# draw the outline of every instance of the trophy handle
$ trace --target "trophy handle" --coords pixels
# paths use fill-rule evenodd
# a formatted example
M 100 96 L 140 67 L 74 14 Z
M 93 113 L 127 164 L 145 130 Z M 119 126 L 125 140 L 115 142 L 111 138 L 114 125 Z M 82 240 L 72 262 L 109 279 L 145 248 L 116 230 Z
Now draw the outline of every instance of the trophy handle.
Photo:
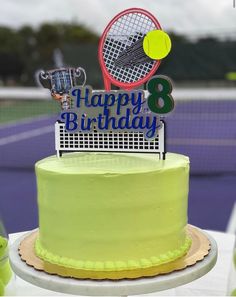
M 50 79 L 49 81 L 50 76 L 49 73 L 42 70 L 43 71 L 40 71 L 38 78 L 39 76 L 39 80 L 41 84 L 44 88 L 46 88 L 50 89 L 51 88 Z
M 87 79 L 86 72 L 82 67 L 78 67 L 77 69 L 76 67 L 75 74 L 78 79 L 81 75 L 82 73 L 83 75 L 83 77 L 84 79 L 81 85 L 84 86 L 86 82 Z

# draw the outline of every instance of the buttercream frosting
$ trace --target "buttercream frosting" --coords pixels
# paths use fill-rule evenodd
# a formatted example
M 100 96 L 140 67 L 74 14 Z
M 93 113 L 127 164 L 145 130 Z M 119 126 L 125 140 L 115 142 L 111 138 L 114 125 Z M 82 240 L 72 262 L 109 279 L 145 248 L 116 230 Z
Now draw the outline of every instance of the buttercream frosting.
M 39 237 L 36 242 L 35 249 L 37 255 L 47 261 L 65 266 L 88 270 L 112 271 L 151 267 L 172 261 L 186 253 L 191 243 L 186 234 L 189 172 L 189 160 L 186 156 L 168 153 L 165 160 L 160 160 L 156 154 L 129 154 L 107 153 L 68 153 L 59 158 L 55 156 L 49 157 L 36 163 L 36 169 L 38 192 L 39 222 Z

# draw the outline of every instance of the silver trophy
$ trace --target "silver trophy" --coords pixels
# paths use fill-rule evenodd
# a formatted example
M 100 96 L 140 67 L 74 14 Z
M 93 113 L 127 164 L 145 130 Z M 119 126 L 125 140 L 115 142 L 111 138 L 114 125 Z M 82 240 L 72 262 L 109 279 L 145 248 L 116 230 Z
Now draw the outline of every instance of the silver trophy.
M 77 85 L 84 86 L 86 82 L 86 73 L 84 69 L 80 67 L 74 68 L 69 67 L 67 68 L 62 68 L 45 71 L 41 71 L 39 74 L 39 80 L 42 86 L 51 90 L 51 94 L 53 98 L 60 101 L 62 110 L 66 110 L 71 108 L 71 102 L 69 92 L 71 88 Z

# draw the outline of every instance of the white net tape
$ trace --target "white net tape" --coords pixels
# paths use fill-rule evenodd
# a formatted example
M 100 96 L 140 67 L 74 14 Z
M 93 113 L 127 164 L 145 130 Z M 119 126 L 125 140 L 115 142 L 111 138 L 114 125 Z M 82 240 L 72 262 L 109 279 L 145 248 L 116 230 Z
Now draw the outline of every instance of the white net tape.
M 135 82 L 145 77 L 152 69 L 157 61 L 153 61 L 143 64 L 128 68 L 119 67 L 115 67 L 114 62 L 123 51 L 145 35 L 152 30 L 158 29 L 151 19 L 147 16 L 141 13 L 130 13 L 121 17 L 113 24 L 108 32 L 104 43 L 103 52 L 103 57 L 106 67 L 108 71 L 117 81 L 125 83 L 130 83 Z

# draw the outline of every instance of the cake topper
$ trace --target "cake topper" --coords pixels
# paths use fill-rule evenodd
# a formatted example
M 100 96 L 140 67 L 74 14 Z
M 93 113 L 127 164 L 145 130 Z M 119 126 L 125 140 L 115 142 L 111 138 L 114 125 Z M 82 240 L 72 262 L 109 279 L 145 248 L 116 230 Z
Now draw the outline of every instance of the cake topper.
M 167 56 L 170 51 L 171 47 L 171 41 L 167 33 L 161 30 L 152 30 L 132 44 L 125 49 L 114 61 L 114 65 L 117 67 L 124 67 L 129 68 L 134 66 L 138 66 L 149 62 L 153 62 L 153 60 L 158 60 L 162 59 Z
M 97 151 L 128 152 L 154 152 L 159 153 L 160 159 L 165 159 L 165 125 L 162 117 L 174 109 L 174 101 L 171 95 L 172 85 L 168 77 L 161 75 L 154 75 L 160 64 L 162 58 L 168 55 L 172 46 L 168 34 L 161 30 L 161 26 L 153 15 L 142 9 L 133 8 L 122 12 L 112 19 L 106 28 L 100 40 L 98 51 L 98 56 L 103 75 L 105 91 L 94 91 L 91 86 L 85 85 L 86 74 L 83 68 L 62 68 L 40 73 L 40 80 L 43 86 L 50 89 L 53 98 L 61 101 L 62 112 L 58 121 L 55 125 L 56 152 L 58 156 L 67 151 Z M 147 81 L 147 91 L 135 88 L 141 85 Z M 111 84 L 118 86 L 121 90 L 111 90 Z M 79 79 L 83 77 L 83 81 L 79 85 Z
M 73 87 L 70 94 L 75 106 L 73 109 L 67 110 L 61 113 L 61 119 L 65 124 L 66 131 L 70 133 L 79 132 L 90 132 L 95 125 L 97 131 L 101 132 L 140 132 L 144 133 L 144 138 L 148 140 L 154 139 L 158 135 L 158 130 L 161 126 L 160 118 L 160 114 L 165 114 L 171 111 L 175 105 L 172 97 L 170 94 L 172 90 L 170 80 L 163 76 L 154 76 L 147 84 L 149 93 L 146 98 L 143 90 L 119 91 L 93 91 L 91 87 L 87 86 L 83 87 Z M 162 105 L 158 102 L 162 100 Z
M 63 151 L 80 151 L 145 152 L 159 153 L 160 159 L 165 159 L 165 126 L 161 117 L 166 114 L 172 111 L 174 107 L 174 101 L 171 95 L 172 87 L 170 80 L 166 76 L 161 75 L 152 77 L 147 83 L 148 95 L 143 90 L 119 91 L 95 91 L 89 86 L 80 87 L 76 86 L 71 89 L 70 95 L 74 103 L 74 108 L 67 110 L 63 110 L 61 114 L 60 122 L 56 123 L 56 148 L 58 156 L 61 156 Z
M 142 85 L 155 74 L 161 62 L 160 59 L 166 56 L 170 52 L 171 43 L 168 35 L 163 32 L 159 23 L 153 15 L 147 11 L 139 8 L 132 8 L 124 11 L 115 16 L 109 23 L 103 33 L 99 43 L 98 56 L 104 80 L 104 86 L 105 90 L 110 90 L 112 84 L 124 89 L 128 90 Z M 153 55 L 154 51 L 158 55 Z
M 43 87 L 51 90 L 51 94 L 52 96 L 55 100 L 59 100 L 61 103 L 61 108 L 64 110 L 71 108 L 71 105 L 69 93 L 70 89 L 74 86 L 80 84 L 79 79 L 83 79 L 81 85 L 84 85 L 86 81 L 86 73 L 84 69 L 80 67 L 76 68 L 73 68 L 69 67 L 67 68 L 62 68 L 45 71 L 41 71 L 39 74 L 39 80 Z

